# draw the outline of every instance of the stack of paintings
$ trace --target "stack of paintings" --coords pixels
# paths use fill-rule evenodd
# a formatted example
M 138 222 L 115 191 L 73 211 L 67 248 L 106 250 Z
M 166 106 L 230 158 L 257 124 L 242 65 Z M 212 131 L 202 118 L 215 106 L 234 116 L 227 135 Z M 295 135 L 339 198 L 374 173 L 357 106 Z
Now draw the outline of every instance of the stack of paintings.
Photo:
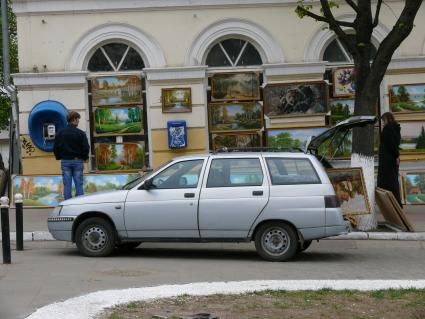
M 245 73 L 222 73 L 213 75 L 211 79 L 211 102 L 208 106 L 209 124 L 209 129 L 212 134 L 212 146 L 213 150 L 225 148 L 236 148 L 257 147 L 262 145 L 261 130 L 263 126 L 263 117 L 262 104 L 258 102 L 260 96 L 259 75 L 253 72 Z
M 145 163 L 144 124 L 142 89 L 141 77 L 134 75 L 124 75 L 122 76 L 104 76 L 93 78 L 91 82 L 92 88 L 92 131 L 94 139 L 95 171 L 125 171 L 140 170 L 146 167 Z M 120 137 L 131 136 L 131 142 L 122 142 L 123 137 L 118 144 L 116 138 Z M 140 137 L 139 142 L 132 142 L 139 139 L 136 137 Z M 114 139 L 109 141 L 109 137 Z
M 58 175 L 45 175 L 31 176 L 17 175 L 12 177 L 12 198 L 14 198 L 13 194 L 20 193 L 23 195 L 23 204 L 25 208 L 35 207 L 39 208 L 46 207 L 53 207 L 58 205 L 63 199 L 63 187 L 62 176 Z M 133 173 L 131 174 L 92 174 L 84 175 L 83 184 L 84 193 L 89 194 L 102 191 L 115 190 L 122 188 L 126 184 L 141 176 L 137 173 Z

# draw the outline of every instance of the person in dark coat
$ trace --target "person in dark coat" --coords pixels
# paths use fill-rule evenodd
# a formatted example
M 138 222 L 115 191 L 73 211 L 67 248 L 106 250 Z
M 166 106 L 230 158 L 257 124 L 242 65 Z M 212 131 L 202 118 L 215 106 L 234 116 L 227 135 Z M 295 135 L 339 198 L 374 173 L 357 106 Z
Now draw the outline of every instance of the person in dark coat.
M 383 122 L 383 128 L 381 135 L 379 150 L 379 158 L 378 175 L 377 186 L 386 190 L 391 191 L 401 206 L 402 206 L 400 193 L 399 176 L 399 171 L 400 157 L 399 148 L 401 139 L 400 126 L 396 121 L 392 113 L 386 111 L 381 118 Z

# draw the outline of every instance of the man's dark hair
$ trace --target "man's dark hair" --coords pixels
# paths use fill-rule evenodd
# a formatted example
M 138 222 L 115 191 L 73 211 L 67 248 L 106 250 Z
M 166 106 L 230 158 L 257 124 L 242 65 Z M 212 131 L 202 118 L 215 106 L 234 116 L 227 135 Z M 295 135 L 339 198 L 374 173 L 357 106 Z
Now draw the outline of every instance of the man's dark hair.
M 67 115 L 67 119 L 68 123 L 70 123 L 74 121 L 76 119 L 80 119 L 81 117 L 79 113 L 74 111 L 69 111 Z

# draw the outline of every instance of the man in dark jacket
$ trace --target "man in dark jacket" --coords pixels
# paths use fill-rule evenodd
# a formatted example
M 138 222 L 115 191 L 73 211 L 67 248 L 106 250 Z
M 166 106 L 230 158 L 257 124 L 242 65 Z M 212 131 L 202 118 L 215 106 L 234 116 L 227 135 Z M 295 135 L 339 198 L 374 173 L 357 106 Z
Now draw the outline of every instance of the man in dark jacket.
M 378 175 L 377 186 L 392 192 L 399 203 L 402 207 L 400 192 L 399 179 L 399 171 L 400 157 L 399 148 L 401 140 L 400 125 L 396 122 L 393 113 L 387 112 L 382 115 L 383 127 L 380 143 L 379 152 L 379 158 Z
M 61 167 L 63 179 L 64 191 L 64 200 L 68 199 L 72 197 L 72 180 L 74 180 L 76 191 L 76 196 L 83 195 L 83 164 L 89 157 L 89 149 L 90 149 L 86 134 L 81 130 L 77 128 L 80 118 L 80 114 L 71 110 L 67 116 L 68 123 L 67 127 L 59 131 L 55 138 L 54 147 L 54 153 L 57 160 L 61 160 Z

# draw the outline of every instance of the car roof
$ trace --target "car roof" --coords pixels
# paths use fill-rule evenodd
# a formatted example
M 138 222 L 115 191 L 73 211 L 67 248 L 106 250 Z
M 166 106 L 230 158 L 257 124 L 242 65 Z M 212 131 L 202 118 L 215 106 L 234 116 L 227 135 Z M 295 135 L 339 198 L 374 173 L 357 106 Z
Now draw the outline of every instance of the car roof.
M 308 158 L 312 156 L 312 155 L 301 152 L 220 152 L 218 153 L 211 153 L 197 154 L 187 155 L 176 157 L 172 160 L 174 161 L 178 160 L 178 161 L 182 160 L 197 159 L 205 159 L 211 157 L 217 158 L 236 157 L 245 157 L 260 156 L 264 156 L 279 157 L 279 156 L 291 158 Z

